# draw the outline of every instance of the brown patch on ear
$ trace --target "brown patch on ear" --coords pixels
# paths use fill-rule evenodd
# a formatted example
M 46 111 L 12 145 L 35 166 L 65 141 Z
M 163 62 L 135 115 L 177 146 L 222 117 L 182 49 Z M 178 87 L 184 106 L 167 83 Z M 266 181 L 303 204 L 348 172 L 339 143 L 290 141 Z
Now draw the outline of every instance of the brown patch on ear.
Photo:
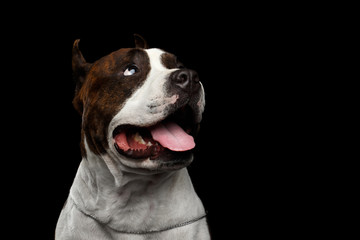
M 134 34 L 135 46 L 137 48 L 148 49 L 149 47 L 146 41 L 142 36 L 138 34 Z
M 86 61 L 81 52 L 79 48 L 79 43 L 80 39 L 78 39 L 74 41 L 72 52 L 72 62 L 73 78 L 76 84 L 75 92 L 75 96 L 73 100 L 73 104 L 75 109 L 81 114 L 82 114 L 83 110 L 83 103 L 80 98 L 79 94 L 79 90 L 80 90 L 92 65 L 92 64 L 86 62 Z

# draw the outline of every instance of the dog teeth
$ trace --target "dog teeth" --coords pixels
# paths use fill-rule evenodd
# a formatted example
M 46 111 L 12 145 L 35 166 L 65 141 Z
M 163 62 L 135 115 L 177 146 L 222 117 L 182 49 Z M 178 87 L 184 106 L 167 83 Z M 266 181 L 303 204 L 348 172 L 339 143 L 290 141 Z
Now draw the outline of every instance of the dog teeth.
M 134 140 L 137 141 L 137 142 L 145 145 L 146 144 L 141 135 L 137 132 L 136 133 L 134 136 Z
M 134 136 L 134 140 L 139 143 L 147 146 L 152 146 L 152 144 L 149 140 L 149 142 L 145 142 L 145 141 L 139 133 L 140 132 L 136 132 L 136 134 Z

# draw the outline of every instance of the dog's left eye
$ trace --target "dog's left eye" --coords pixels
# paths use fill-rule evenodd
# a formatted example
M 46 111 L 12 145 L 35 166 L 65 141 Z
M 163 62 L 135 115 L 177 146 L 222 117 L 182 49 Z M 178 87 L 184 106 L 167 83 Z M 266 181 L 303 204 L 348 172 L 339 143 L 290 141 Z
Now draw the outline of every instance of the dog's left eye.
M 126 69 L 123 74 L 125 76 L 130 76 L 136 73 L 137 71 L 138 73 L 138 69 L 136 65 L 132 65 L 127 68 Z

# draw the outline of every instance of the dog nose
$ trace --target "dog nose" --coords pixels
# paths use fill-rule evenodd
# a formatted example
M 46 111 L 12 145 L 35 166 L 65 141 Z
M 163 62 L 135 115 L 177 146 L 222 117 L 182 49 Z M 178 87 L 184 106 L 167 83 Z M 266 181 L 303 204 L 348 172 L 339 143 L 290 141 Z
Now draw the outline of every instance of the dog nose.
M 174 85 L 175 84 L 182 89 L 186 91 L 196 91 L 198 90 L 200 86 L 199 79 L 197 72 L 193 70 L 187 69 L 181 69 L 172 73 L 170 77 L 170 78 Z

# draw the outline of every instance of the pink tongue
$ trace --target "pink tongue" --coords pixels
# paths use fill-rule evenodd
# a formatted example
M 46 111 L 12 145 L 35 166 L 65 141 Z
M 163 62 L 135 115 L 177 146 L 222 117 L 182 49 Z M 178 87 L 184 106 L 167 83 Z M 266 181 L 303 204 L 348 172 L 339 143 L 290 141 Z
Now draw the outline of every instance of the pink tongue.
M 186 151 L 194 148 L 195 147 L 195 143 L 193 137 L 186 133 L 180 126 L 173 122 L 167 122 L 163 123 L 161 122 L 150 129 L 152 136 L 154 140 L 159 142 L 162 146 L 169 149 L 173 151 Z

